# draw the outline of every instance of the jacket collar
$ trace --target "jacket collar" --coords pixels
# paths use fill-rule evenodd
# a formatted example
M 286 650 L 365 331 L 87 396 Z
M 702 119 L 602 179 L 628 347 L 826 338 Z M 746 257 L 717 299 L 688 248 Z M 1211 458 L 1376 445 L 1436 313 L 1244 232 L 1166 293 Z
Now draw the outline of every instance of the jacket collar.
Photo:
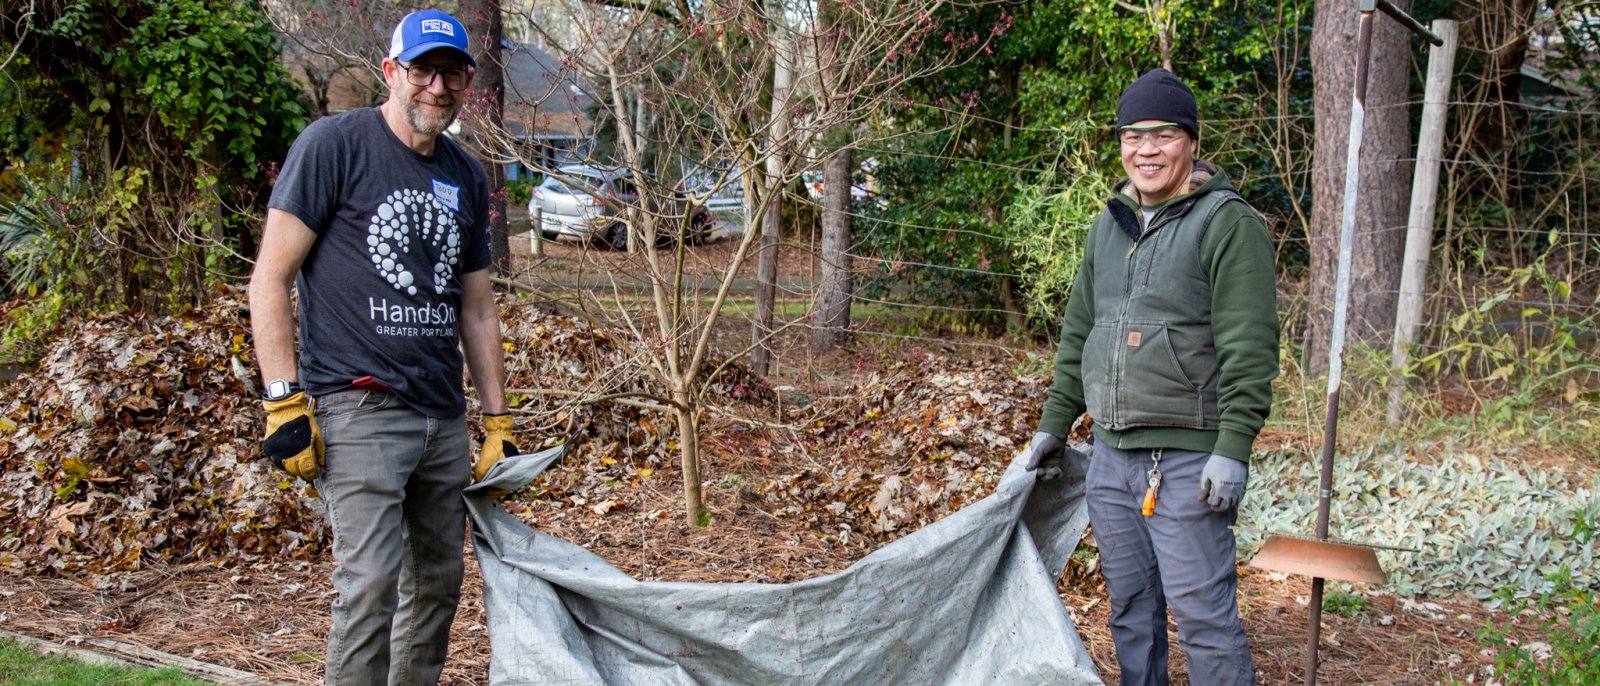
M 1231 181 L 1225 173 L 1208 161 L 1196 159 L 1190 177 L 1186 182 L 1184 192 L 1154 207 L 1157 213 L 1164 218 L 1177 219 L 1187 214 L 1201 196 L 1214 190 L 1231 188 Z M 1123 179 L 1114 187 L 1112 197 L 1107 200 L 1107 208 L 1121 230 L 1132 240 L 1139 240 L 1146 228 L 1140 220 L 1139 213 L 1143 208 L 1130 179 Z

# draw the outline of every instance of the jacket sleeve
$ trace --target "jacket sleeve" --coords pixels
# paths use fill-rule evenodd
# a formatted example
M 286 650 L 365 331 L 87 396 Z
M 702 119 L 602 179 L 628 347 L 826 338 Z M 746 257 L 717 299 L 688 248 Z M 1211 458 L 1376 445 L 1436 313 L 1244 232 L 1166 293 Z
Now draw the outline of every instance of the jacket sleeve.
M 1232 202 L 1222 208 L 1214 218 L 1201 244 L 1201 259 L 1212 286 L 1212 333 L 1219 364 L 1218 397 L 1219 431 L 1213 453 L 1247 462 L 1255 439 L 1271 410 L 1273 381 L 1279 373 L 1279 337 L 1274 256 L 1270 236 L 1260 216 L 1242 202 Z
M 1085 241 L 1084 256 L 1077 273 L 1069 296 L 1060 336 L 1060 342 L 1054 362 L 1052 383 L 1043 406 L 1043 411 L 1037 431 L 1045 432 L 1064 439 L 1075 421 L 1085 410 L 1081 365 L 1083 345 L 1094 324 L 1093 259 L 1095 232 L 1100 222 L 1093 223 Z

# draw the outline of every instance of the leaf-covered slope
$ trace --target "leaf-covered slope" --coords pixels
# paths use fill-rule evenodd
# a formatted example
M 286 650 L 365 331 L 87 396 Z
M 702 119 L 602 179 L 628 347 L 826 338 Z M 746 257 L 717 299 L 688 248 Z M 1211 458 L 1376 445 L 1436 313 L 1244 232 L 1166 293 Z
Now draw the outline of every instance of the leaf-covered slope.
M 260 407 L 233 371 L 232 357 L 247 348 L 247 319 L 242 301 L 223 297 L 205 309 L 168 317 L 122 314 L 87 319 L 74 326 L 36 370 L 9 384 L 0 407 L 0 542 L 0 566 L 40 570 L 105 572 L 136 569 L 147 559 L 175 562 L 298 558 L 319 552 L 327 539 L 323 521 L 307 491 L 257 457 L 256 445 L 261 427 Z

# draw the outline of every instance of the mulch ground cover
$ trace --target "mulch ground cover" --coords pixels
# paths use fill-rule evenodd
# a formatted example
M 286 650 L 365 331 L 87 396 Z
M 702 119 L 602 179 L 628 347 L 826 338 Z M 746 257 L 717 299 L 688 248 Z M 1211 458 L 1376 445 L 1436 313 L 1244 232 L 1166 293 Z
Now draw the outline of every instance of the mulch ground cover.
M 58 642 L 104 636 L 297 684 L 318 682 L 332 596 L 327 533 L 314 492 L 272 470 L 255 453 L 262 420 L 251 390 L 247 314 L 238 295 L 229 295 L 202 310 L 173 317 L 122 315 L 85 319 L 37 367 L 6 386 L 0 405 L 0 627 Z M 786 582 L 839 571 L 866 553 L 987 495 L 1031 431 L 1048 379 L 1020 372 L 1017 358 L 1004 350 L 946 349 L 936 344 L 863 345 L 807 362 L 820 367 L 777 386 L 735 362 L 713 380 L 701 429 L 708 527 L 685 523 L 675 425 L 670 416 L 638 404 L 575 401 L 604 393 L 637 399 L 661 394 L 627 333 L 538 306 L 505 302 L 510 387 L 518 390 L 518 436 L 526 448 L 576 429 L 574 452 L 505 505 L 531 526 L 585 546 L 641 580 Z M 1377 594 L 1370 607 L 1352 616 L 1324 614 L 1322 679 L 1327 683 L 1430 684 L 1479 676 L 1490 657 L 1481 653 L 1476 633 L 1494 613 L 1474 605 L 1439 602 L 1422 606 Z M 1241 602 L 1263 684 L 1299 682 L 1304 661 L 1306 580 L 1244 569 Z M 1103 591 L 1093 569 L 1076 559 L 1058 585 L 1106 681 L 1117 680 Z M 489 650 L 476 567 L 469 559 L 469 581 L 456 625 L 445 683 L 485 683 Z M 1174 673 L 1184 664 L 1173 635 Z

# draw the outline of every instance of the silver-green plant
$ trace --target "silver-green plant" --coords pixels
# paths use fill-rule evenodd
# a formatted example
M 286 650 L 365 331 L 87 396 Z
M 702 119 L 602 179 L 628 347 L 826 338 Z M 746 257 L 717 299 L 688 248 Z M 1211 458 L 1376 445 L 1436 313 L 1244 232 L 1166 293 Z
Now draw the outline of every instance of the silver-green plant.
M 1582 535 L 1584 523 L 1600 521 L 1600 477 L 1570 477 L 1530 466 L 1511 453 L 1486 457 L 1453 450 L 1448 446 L 1422 444 L 1411 449 L 1367 450 L 1344 456 L 1337 465 L 1330 521 L 1337 537 L 1416 551 L 1378 551 L 1394 591 L 1403 596 L 1426 595 L 1440 597 L 1463 594 L 1492 602 L 1504 588 L 1515 598 L 1530 598 L 1553 590 L 1551 578 L 1566 564 L 1572 569 L 1571 583 L 1581 588 L 1600 589 L 1600 537 Z M 1309 535 L 1315 518 L 1319 464 L 1307 453 L 1260 454 L 1252 460 L 1251 489 L 1242 506 L 1240 524 L 1249 529 Z M 1250 556 L 1264 538 L 1253 530 L 1240 532 L 1241 556 Z

